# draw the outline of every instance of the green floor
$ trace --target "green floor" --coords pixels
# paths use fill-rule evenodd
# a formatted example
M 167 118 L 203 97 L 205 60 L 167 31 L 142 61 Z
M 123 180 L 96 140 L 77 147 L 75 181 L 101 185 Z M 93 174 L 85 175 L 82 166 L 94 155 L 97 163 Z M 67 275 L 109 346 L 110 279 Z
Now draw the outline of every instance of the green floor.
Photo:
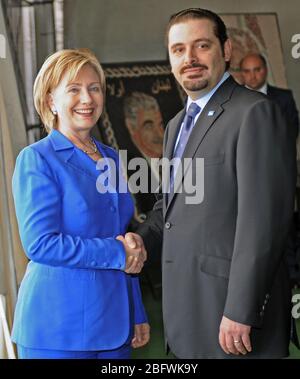
M 162 315 L 160 289 L 158 286 L 154 290 L 155 299 L 152 293 L 146 279 L 142 278 L 141 282 L 144 302 L 148 315 L 151 328 L 151 340 L 149 344 L 143 348 L 138 349 L 134 350 L 133 357 L 137 359 L 141 358 L 146 359 L 168 359 L 172 357 L 166 355 L 164 349 Z M 291 342 L 290 347 L 290 358 L 295 359 L 300 359 L 300 352 Z M 300 336 L 300 318 L 297 321 L 298 336 Z M 300 290 L 296 291 L 300 293 Z

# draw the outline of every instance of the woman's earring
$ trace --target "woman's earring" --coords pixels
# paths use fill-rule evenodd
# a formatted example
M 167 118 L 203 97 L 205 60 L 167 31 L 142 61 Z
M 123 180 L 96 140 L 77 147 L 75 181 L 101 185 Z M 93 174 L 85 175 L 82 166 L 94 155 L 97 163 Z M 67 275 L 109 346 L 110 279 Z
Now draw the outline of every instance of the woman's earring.
M 55 117 L 57 114 L 57 110 L 56 109 L 52 109 L 52 112 Z

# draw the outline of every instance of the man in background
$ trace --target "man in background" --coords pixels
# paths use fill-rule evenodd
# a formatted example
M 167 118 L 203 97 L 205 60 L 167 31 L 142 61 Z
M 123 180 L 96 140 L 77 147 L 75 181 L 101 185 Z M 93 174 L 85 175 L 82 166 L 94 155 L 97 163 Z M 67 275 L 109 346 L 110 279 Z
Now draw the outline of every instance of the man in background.
M 299 121 L 298 112 L 293 95 L 291 90 L 281 88 L 269 85 L 267 82 L 268 71 L 266 59 L 260 54 L 256 53 L 252 53 L 247 55 L 240 61 L 240 66 L 242 77 L 247 88 L 261 92 L 268 96 L 278 103 L 289 127 L 292 136 L 296 142 L 299 130 Z

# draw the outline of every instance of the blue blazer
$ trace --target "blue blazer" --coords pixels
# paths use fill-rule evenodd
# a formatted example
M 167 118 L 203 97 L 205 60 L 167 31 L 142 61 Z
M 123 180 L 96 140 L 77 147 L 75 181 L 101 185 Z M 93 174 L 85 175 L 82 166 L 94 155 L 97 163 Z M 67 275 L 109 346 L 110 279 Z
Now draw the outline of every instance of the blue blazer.
M 60 132 L 54 130 L 47 137 L 21 151 L 17 159 L 13 180 L 13 193 L 21 240 L 26 254 L 30 260 L 23 280 L 20 287 L 15 314 L 12 337 L 13 341 L 26 347 L 62 350 L 105 350 L 120 347 L 131 336 L 133 325 L 147 321 L 141 298 L 138 277 L 126 274 L 123 270 L 125 266 L 125 253 L 122 243 L 114 238 L 125 232 L 134 210 L 131 196 L 127 191 L 119 192 L 120 182 L 116 180 L 114 193 L 100 193 L 95 186 L 100 173 L 96 168 L 96 162 L 75 146 Z M 118 168 L 118 157 L 114 150 L 98 142 L 97 145 L 111 173 L 114 165 Z

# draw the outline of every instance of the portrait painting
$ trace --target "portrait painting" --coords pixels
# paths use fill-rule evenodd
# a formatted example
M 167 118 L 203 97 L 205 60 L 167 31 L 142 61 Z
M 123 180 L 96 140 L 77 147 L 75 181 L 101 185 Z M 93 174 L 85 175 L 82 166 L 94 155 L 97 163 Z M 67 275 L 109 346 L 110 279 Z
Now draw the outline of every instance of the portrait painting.
M 155 62 L 116 64 L 103 64 L 107 83 L 105 108 L 98 125 L 102 141 L 118 150 L 127 150 L 127 160 L 137 157 L 144 158 L 149 165 L 149 179 L 159 184 L 160 172 L 158 163 L 157 167 L 151 163 L 151 158 L 161 158 L 163 151 L 163 138 L 165 128 L 169 120 L 175 116 L 184 105 L 185 98 L 173 76 L 168 62 Z M 135 195 L 137 213 L 145 213 L 151 209 L 155 201 L 155 194 L 146 192 Z M 127 178 L 134 173 L 127 170 Z

